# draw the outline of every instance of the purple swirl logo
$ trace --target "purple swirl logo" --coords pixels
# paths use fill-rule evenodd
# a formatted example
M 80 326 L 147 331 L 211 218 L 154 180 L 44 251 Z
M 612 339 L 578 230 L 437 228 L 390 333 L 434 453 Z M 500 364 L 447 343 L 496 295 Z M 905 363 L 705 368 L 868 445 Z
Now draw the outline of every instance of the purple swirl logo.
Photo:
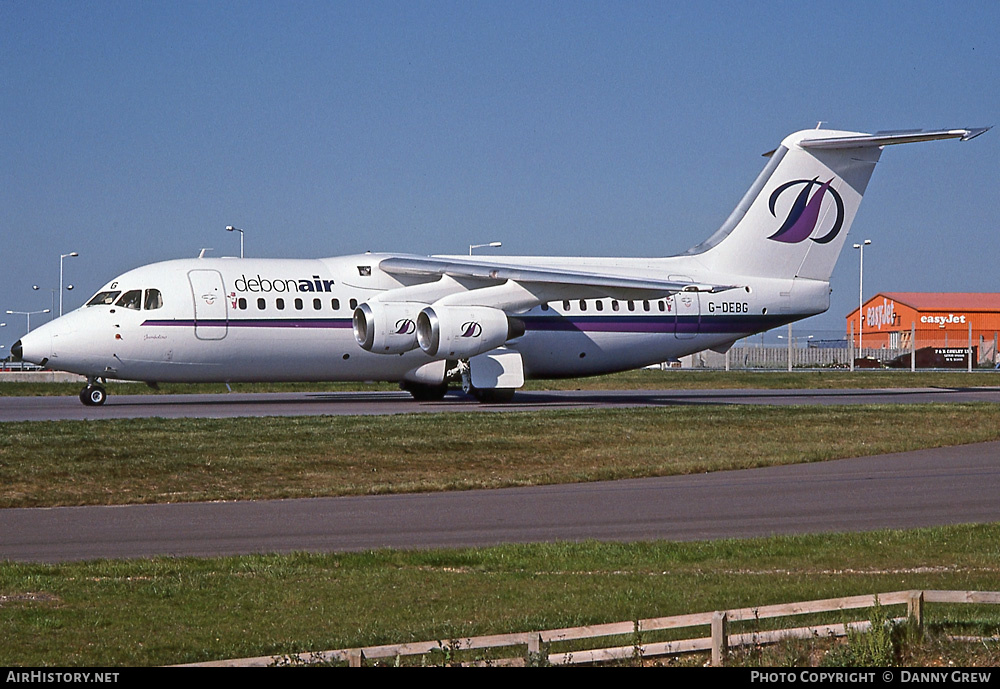
M 844 217 L 844 204 L 841 196 L 831 185 L 832 179 L 826 182 L 820 183 L 817 177 L 810 180 L 796 180 L 787 182 L 776 189 L 769 198 L 769 209 L 772 215 L 776 217 L 775 206 L 778 199 L 786 190 L 801 185 L 803 187 L 796 198 L 788 215 L 778 230 L 767 239 L 787 243 L 799 243 L 810 237 L 816 243 L 825 244 L 833 240 L 842 229 Z M 821 237 L 811 237 L 816 229 L 823 203 L 828 194 L 836 205 L 836 216 L 831 227 Z M 814 186 L 819 188 L 813 192 Z
M 395 324 L 395 330 L 394 334 L 399 335 L 409 335 L 415 333 L 415 322 L 411 319 L 400 319 Z
M 481 336 L 482 328 L 478 322 L 470 322 L 472 321 L 464 323 L 461 327 L 462 331 L 463 331 L 460 337 L 465 338 L 476 338 Z

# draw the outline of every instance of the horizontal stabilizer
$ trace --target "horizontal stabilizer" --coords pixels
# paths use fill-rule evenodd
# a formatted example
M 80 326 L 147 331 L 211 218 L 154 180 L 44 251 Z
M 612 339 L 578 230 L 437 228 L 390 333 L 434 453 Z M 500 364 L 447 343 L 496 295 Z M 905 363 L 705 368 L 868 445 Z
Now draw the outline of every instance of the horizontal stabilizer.
M 989 130 L 991 127 L 977 128 L 930 130 L 887 131 L 869 135 L 838 137 L 826 137 L 813 139 L 805 138 L 798 142 L 802 148 L 825 149 L 842 149 L 871 147 L 957 138 L 963 141 L 968 141 Z

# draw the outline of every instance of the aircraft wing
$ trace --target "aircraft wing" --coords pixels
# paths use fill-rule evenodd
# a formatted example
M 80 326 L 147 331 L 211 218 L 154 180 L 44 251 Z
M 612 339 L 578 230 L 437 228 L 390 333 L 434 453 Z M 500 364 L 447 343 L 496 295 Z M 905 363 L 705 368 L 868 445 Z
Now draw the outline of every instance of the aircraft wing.
M 720 285 L 632 276 L 610 273 L 599 273 L 569 269 L 511 263 L 443 257 L 397 256 L 381 260 L 380 268 L 389 274 L 433 277 L 440 276 L 487 281 L 493 283 L 509 281 L 525 284 L 588 288 L 589 290 L 634 291 L 649 292 L 648 297 L 665 296 L 678 292 L 719 292 L 736 288 L 731 285 Z

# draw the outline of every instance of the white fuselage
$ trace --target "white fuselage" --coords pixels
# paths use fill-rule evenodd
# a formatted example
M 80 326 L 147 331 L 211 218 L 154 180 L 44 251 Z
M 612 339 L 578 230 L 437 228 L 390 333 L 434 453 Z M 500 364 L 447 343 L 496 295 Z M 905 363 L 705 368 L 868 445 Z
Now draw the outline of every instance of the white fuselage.
M 155 308 L 133 308 L 104 304 L 84 306 L 22 337 L 24 359 L 93 377 L 154 382 L 402 380 L 407 373 L 435 359 L 418 349 L 390 356 L 363 350 L 351 330 L 354 307 L 404 285 L 398 278 L 379 271 L 378 264 L 386 254 L 363 254 L 325 259 L 197 259 L 169 261 L 131 270 L 107 284 L 101 292 L 159 291 L 162 296 Z M 738 288 L 719 293 L 681 293 L 658 299 L 613 299 L 609 297 L 552 301 L 515 315 L 525 323 L 525 333 L 505 346 L 520 353 L 527 377 L 556 377 L 592 375 L 634 368 L 714 347 L 827 309 L 828 283 L 809 280 L 737 279 Z M 625 274 L 699 280 L 702 270 L 692 258 L 637 259 L 517 258 L 516 263 L 589 269 L 610 268 Z

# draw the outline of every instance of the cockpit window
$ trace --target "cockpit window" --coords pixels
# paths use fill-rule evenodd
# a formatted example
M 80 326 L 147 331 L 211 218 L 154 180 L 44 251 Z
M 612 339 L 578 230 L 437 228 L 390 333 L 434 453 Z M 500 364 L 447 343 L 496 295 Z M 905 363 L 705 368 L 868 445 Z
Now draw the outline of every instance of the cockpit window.
M 87 302 L 87 306 L 104 305 L 109 305 L 113 304 L 115 300 L 121 292 L 119 291 L 104 291 L 95 295 L 91 300 Z
M 114 305 L 139 311 L 142 298 L 142 290 L 131 290 L 124 293 Z
M 144 309 L 149 310 L 157 309 L 163 307 L 163 302 L 161 292 L 157 289 L 152 288 L 145 290 Z

